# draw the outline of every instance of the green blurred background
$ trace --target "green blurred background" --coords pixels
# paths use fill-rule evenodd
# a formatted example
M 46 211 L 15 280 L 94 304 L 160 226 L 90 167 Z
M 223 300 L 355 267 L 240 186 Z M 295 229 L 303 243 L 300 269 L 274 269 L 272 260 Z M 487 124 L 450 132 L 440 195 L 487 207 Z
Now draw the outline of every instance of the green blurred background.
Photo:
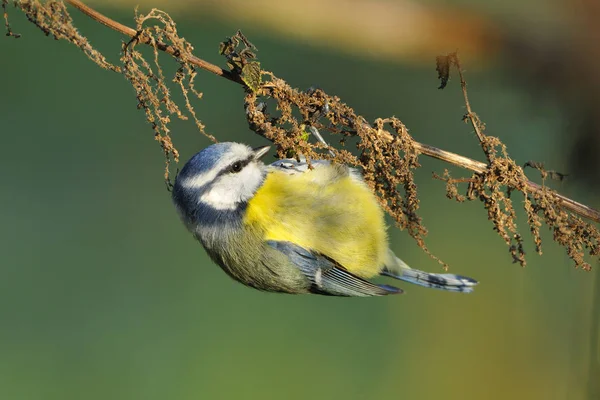
M 17 11 L 9 8 L 13 29 L 23 35 L 20 39 L 0 38 L 0 128 L 2 132 L 0 234 L 0 399 L 372 399 L 600 399 L 599 307 L 600 275 L 577 270 L 546 230 L 543 257 L 536 256 L 528 240 L 528 267 L 514 266 L 502 240 L 494 233 L 480 203 L 458 204 L 446 199 L 444 184 L 431 179 L 431 171 L 442 172 L 446 164 L 422 157 L 423 168 L 417 174 L 429 247 L 457 272 L 477 278 L 481 283 L 473 295 L 456 295 L 405 285 L 404 297 L 354 299 L 268 294 L 248 289 L 228 279 L 180 224 L 163 182 L 163 157 L 128 82 L 121 76 L 98 68 L 71 44 L 46 38 Z M 340 97 L 369 119 L 394 115 L 402 120 L 417 140 L 481 160 L 475 136 L 461 120 L 464 109 L 456 79 L 443 91 L 437 90 L 434 56 L 459 49 L 466 67 L 472 104 L 493 134 L 501 137 L 518 163 L 535 160 L 576 177 L 555 185 L 565 194 L 599 208 L 595 157 L 595 118 L 600 89 L 591 72 L 599 59 L 585 46 L 599 34 L 586 24 L 596 3 L 541 0 L 489 2 L 463 0 L 450 3 L 397 1 L 259 2 L 253 7 L 230 0 L 221 2 L 139 1 L 141 13 L 155 6 L 172 13 L 181 35 L 194 44 L 196 55 L 224 66 L 217 52 L 219 42 L 241 28 L 259 49 L 261 65 L 302 90 L 314 85 Z M 247 129 L 240 86 L 200 71 L 197 82 L 205 97 L 195 105 L 198 115 L 218 140 L 238 140 L 254 145 L 266 143 Z M 122 37 L 72 10 L 76 25 L 110 59 L 117 62 Z M 437 272 L 440 268 L 403 232 L 391 228 L 392 249 L 412 266 Z M 209 143 L 190 121 L 173 123 L 174 139 L 184 161 Z M 133 2 L 92 2 L 100 11 L 132 26 Z

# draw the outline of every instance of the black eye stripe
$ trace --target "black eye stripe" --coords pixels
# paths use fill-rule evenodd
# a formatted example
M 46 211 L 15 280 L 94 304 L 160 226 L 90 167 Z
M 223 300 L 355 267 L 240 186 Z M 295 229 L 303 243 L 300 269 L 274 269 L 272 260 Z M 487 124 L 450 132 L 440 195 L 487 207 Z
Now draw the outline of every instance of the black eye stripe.
M 244 160 L 238 160 L 232 163 L 223 170 L 221 171 L 220 175 L 224 173 L 237 173 L 239 172 L 245 167 L 253 160 L 253 156 L 251 156 Z

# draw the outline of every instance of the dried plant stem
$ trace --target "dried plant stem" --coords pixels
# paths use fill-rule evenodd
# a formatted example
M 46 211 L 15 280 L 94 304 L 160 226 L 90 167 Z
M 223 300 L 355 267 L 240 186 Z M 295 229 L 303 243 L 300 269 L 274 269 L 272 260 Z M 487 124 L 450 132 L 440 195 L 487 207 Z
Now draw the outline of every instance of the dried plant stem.
M 138 32 L 134 29 L 122 24 L 107 17 L 78 0 L 65 0 L 66 3 L 71 5 L 98 22 L 116 31 L 133 38 L 137 36 Z M 217 75 L 237 83 L 244 85 L 239 77 L 213 64 L 194 56 L 188 56 L 187 61 L 196 66 Z M 167 53 L 175 57 L 179 57 L 179 52 L 171 46 L 158 42 L 156 45 L 158 49 Z M 140 43 L 151 45 L 151 40 L 145 37 L 137 38 Z
M 417 151 L 422 154 L 478 173 L 483 173 L 488 169 L 488 165 L 482 162 L 425 144 L 415 141 L 414 146 Z M 561 202 L 561 206 L 583 217 L 587 218 L 596 222 L 600 222 L 600 212 L 595 209 L 571 199 L 563 195 L 556 193 Z M 527 181 L 527 189 L 534 193 L 540 193 L 544 191 L 543 186 L 531 181 Z M 386 140 L 392 140 L 392 135 L 386 131 L 380 132 Z
M 484 142 L 485 136 L 482 131 L 481 121 L 480 121 L 478 116 L 473 112 L 471 106 L 468 96 L 466 80 L 464 78 L 463 73 L 458 57 L 454 52 L 455 61 L 457 65 L 461 86 L 461 87 L 467 112 L 463 118 L 471 121 L 472 125 L 477 136 L 481 144 L 485 143 Z
M 488 164 L 481 162 L 419 142 L 413 142 L 414 149 L 419 153 L 479 173 L 487 172 Z M 64 0 L 66 2 L 100 23 L 127 36 L 134 37 L 139 34 L 136 30 L 115 21 L 105 16 L 78 0 Z M 560 206 L 581 216 L 600 223 L 600 211 L 575 201 L 557 193 L 556 195 L 560 202 Z M 200 68 L 239 84 L 245 85 L 239 76 L 233 74 L 228 71 L 195 56 L 188 56 L 187 61 Z M 466 90 L 466 84 L 462 76 L 462 72 L 459 67 L 460 78 L 467 111 L 465 118 L 470 120 L 481 143 L 485 142 L 485 136 L 482 132 L 480 119 L 471 111 Z M 174 48 L 163 43 L 156 43 L 156 48 L 178 58 L 180 53 Z M 534 193 L 541 193 L 548 189 L 528 180 L 526 186 L 528 190 Z M 381 138 L 389 142 L 394 140 L 393 134 L 381 129 L 378 134 Z M 152 43 L 150 39 L 141 36 L 138 42 L 150 45 Z

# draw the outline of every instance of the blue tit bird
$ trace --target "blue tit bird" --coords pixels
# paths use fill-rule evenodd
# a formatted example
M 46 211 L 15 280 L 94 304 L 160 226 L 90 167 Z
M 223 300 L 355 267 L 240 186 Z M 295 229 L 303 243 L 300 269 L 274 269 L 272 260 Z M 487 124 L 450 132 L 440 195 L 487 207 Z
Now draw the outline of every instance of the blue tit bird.
M 253 149 L 241 143 L 218 143 L 204 149 L 192 157 L 178 174 L 172 192 L 173 201 L 185 226 L 202 244 L 210 257 L 232 278 L 248 286 L 265 291 L 299 294 L 308 293 L 338 296 L 378 296 L 401 293 L 401 289 L 392 286 L 375 284 L 367 279 L 381 275 L 427 287 L 459 292 L 471 292 L 478 281 L 459 275 L 429 273 L 410 268 L 389 249 L 384 214 L 374 195 L 357 171 L 346 166 L 322 160 L 312 161 L 310 169 L 306 163 L 290 159 L 280 160 L 268 166 L 261 161 L 269 150 L 268 146 Z

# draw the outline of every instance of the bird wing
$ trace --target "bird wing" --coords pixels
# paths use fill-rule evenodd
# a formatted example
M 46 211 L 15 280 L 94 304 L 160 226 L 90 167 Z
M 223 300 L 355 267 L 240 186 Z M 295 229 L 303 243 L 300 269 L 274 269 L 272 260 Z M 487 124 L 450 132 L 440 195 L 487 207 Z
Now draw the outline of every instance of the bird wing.
M 323 255 L 308 250 L 298 245 L 285 241 L 278 241 L 268 240 L 268 245 L 286 255 L 291 262 L 308 278 L 311 284 L 310 292 L 320 294 L 338 296 L 356 297 L 379 296 L 402 293 L 401 289 L 392 286 L 384 285 L 377 285 L 356 276 L 351 273 L 331 259 Z
M 306 172 L 310 170 L 309 165 L 305 157 L 300 157 L 300 161 L 293 159 L 283 159 L 275 161 L 267 167 L 271 170 L 277 170 L 292 175 Z M 337 171 L 340 172 L 342 176 L 349 175 L 358 182 L 364 183 L 363 177 L 357 169 L 349 167 L 345 165 L 337 165 L 341 169 Z M 317 159 L 318 160 L 311 160 L 310 166 L 314 168 L 326 167 L 331 165 L 330 161 Z
M 300 157 L 300 161 L 293 159 L 281 159 L 276 161 L 269 165 L 269 168 L 274 169 L 285 172 L 289 174 L 294 174 L 301 173 L 305 172 L 309 170 L 309 166 L 304 157 Z M 316 167 L 323 165 L 330 165 L 329 161 L 325 160 L 312 160 L 310 164 Z
M 345 235 L 343 243 L 330 239 L 335 236 L 336 230 L 330 231 L 335 235 L 319 234 L 326 231 L 327 226 L 318 226 L 313 233 L 322 240 L 324 246 L 317 247 L 306 242 L 293 245 L 290 240 L 295 243 L 305 235 L 298 235 L 283 239 L 275 238 L 283 241 L 274 243 L 285 243 L 283 252 L 308 276 L 315 287 L 315 278 L 326 279 L 322 283 L 327 291 L 332 285 L 336 291 L 337 285 L 345 285 L 344 291 L 354 291 L 357 286 L 370 293 L 361 295 L 380 295 L 371 292 L 381 292 L 382 288 L 362 279 L 379 274 L 426 287 L 465 293 L 470 293 L 478 282 L 474 279 L 458 275 L 429 273 L 411 268 L 398 258 L 389 250 L 382 270 L 375 262 L 368 268 L 369 263 L 359 257 L 365 254 L 360 246 L 369 238 L 369 234 L 361 235 L 361 231 L 367 232 L 373 219 L 365 225 L 361 225 L 361 229 Z M 354 182 L 365 185 L 361 175 L 357 170 L 345 166 L 335 165 L 330 174 L 317 174 L 319 183 L 334 186 L 342 179 L 350 177 Z M 306 160 L 285 159 L 274 162 L 268 167 L 272 170 L 299 176 L 310 171 Z M 348 201 L 354 193 L 342 191 L 338 194 L 347 195 L 347 200 L 341 199 L 339 203 L 346 201 L 347 214 L 354 225 L 363 221 L 365 203 Z M 312 160 L 311 165 L 318 171 L 323 171 L 332 164 L 325 160 Z M 307 212 L 301 217 L 316 225 L 319 221 L 311 221 L 310 216 L 315 214 Z M 343 247 L 346 241 L 354 238 L 361 238 L 350 246 Z M 341 219 L 332 219 L 329 223 L 340 223 Z M 369 270 L 373 273 L 370 275 L 361 273 Z M 372 286 L 364 287 L 365 283 Z

